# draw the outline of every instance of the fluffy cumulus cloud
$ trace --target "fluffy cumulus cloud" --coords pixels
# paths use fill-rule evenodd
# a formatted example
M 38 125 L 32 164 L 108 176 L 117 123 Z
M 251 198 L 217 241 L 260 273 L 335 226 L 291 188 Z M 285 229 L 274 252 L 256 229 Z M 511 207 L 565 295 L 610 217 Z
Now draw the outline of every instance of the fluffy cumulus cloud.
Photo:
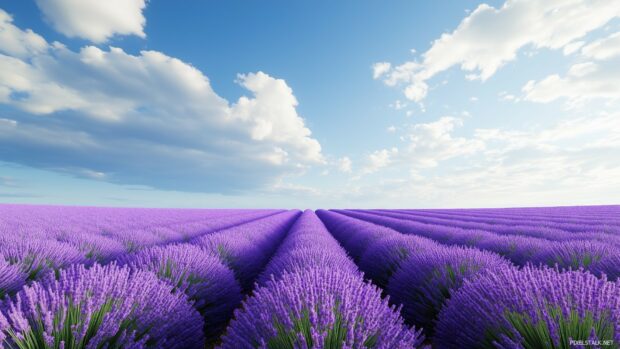
M 428 80 L 436 75 L 457 65 L 467 73 L 466 78 L 474 80 L 488 80 L 499 69 L 507 63 L 516 59 L 519 51 L 527 46 L 536 49 L 546 48 L 555 50 L 567 48 L 568 53 L 578 50 L 574 43 L 592 31 L 603 26 L 611 20 L 620 16 L 620 2 L 603 0 L 508 0 L 501 7 L 497 8 L 482 3 L 464 19 L 453 32 L 444 34 L 432 43 L 430 49 L 423 53 L 419 60 L 394 66 L 380 63 L 380 74 L 374 71 L 375 78 L 382 77 L 387 85 L 404 85 L 404 93 L 407 98 L 414 101 L 422 101 L 428 93 Z
M 47 21 L 59 32 L 69 37 L 76 37 L 86 39 L 96 43 L 104 42 L 115 35 L 134 35 L 145 38 L 144 27 L 146 22 L 143 12 L 146 6 L 146 0 L 36 0 L 38 6 Z
M 262 72 L 240 75 L 237 82 L 254 94 L 254 98 L 241 97 L 231 110 L 233 118 L 251 124 L 250 133 L 253 140 L 260 141 L 269 141 L 279 144 L 287 145 L 288 151 L 293 151 L 296 158 L 300 158 L 318 163 L 323 162 L 320 143 L 311 137 L 311 131 L 305 126 L 304 121 L 297 113 L 296 108 L 298 103 L 291 88 L 281 79 L 275 79 Z
M 310 165 L 324 163 L 319 142 L 314 138 L 296 109 L 298 103 L 290 87 L 282 80 L 261 72 L 239 75 L 236 81 L 249 92 L 234 102 L 226 101 L 213 90 L 207 77 L 199 70 L 180 60 L 156 51 L 143 51 L 134 56 L 119 48 L 101 49 L 89 45 L 76 52 L 58 43 L 50 44 L 34 33 L 15 27 L 6 13 L 0 11 L 0 43 L 10 42 L 13 46 L 0 45 L 0 103 L 11 106 L 0 117 L 0 160 L 68 173 L 78 176 L 124 184 L 139 184 L 165 189 L 212 192 L 233 192 L 257 187 L 273 183 L 278 176 Z

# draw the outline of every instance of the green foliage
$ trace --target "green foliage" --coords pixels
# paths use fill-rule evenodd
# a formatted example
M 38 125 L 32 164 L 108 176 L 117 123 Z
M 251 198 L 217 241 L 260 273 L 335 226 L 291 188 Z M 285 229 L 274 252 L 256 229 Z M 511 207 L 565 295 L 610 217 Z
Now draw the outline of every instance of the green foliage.
M 62 307 L 54 314 L 53 323 L 53 330 L 51 334 L 53 340 L 52 344 L 45 341 L 45 328 L 42 320 L 43 316 L 40 311 L 35 323 L 31 323 L 31 329 L 19 336 L 10 329 L 9 336 L 13 343 L 9 345 L 9 348 L 24 349 L 59 349 L 64 342 L 64 349 L 78 349 L 85 348 L 88 343 L 96 334 L 106 315 L 112 308 L 114 301 L 109 299 L 98 309 L 91 314 L 90 319 L 86 325 L 86 315 L 83 311 L 81 305 L 69 301 L 67 307 Z M 80 339 L 76 338 L 75 333 L 84 328 L 86 326 L 85 335 Z
M 43 321 L 43 315 L 40 309 L 37 317 L 30 325 L 30 330 L 19 335 L 12 330 L 7 331 L 10 338 L 4 344 L 7 349 L 84 349 L 96 335 L 106 316 L 110 312 L 117 301 L 109 299 L 96 310 L 91 313 L 87 322 L 87 313 L 83 308 L 83 304 L 75 304 L 70 299 L 66 307 L 61 307 L 54 315 L 52 322 L 53 327 L 49 337 L 45 332 Z M 122 349 L 122 343 L 118 343 L 124 333 L 135 331 L 137 327 L 134 318 L 128 317 L 122 320 L 115 335 L 104 339 L 97 345 L 97 349 Z M 136 334 L 137 339 L 143 338 L 148 330 Z M 83 338 L 77 338 L 75 334 L 84 333 Z
M 571 345 L 570 340 L 585 341 L 590 340 L 593 332 L 598 340 L 611 342 L 604 348 L 619 349 L 619 343 L 614 343 L 614 325 L 609 316 L 604 315 L 596 320 L 591 312 L 586 312 L 584 317 L 580 317 L 577 311 L 573 310 L 566 316 L 559 307 L 548 306 L 547 311 L 550 320 L 557 325 L 557 340 L 552 334 L 550 324 L 542 320 L 535 321 L 530 315 L 517 312 L 508 311 L 504 314 L 505 318 L 522 339 L 522 344 L 525 349 L 547 348 L 552 349 L 569 349 L 576 348 L 575 344 Z M 497 348 L 492 342 L 500 340 L 502 334 L 514 340 L 518 337 L 506 328 L 498 328 L 487 332 L 486 341 L 479 347 L 484 348 Z M 585 348 L 590 349 L 600 348 L 598 345 L 586 345 Z M 540 312 L 537 317 L 542 318 Z
M 312 327 L 308 310 L 302 312 L 302 316 L 292 320 L 293 327 L 287 330 L 284 325 L 278 321 L 274 321 L 274 326 L 277 331 L 277 335 L 269 339 L 266 346 L 271 349 L 292 349 L 297 348 L 300 340 L 299 334 L 302 335 L 308 347 L 313 348 Z M 323 344 L 323 348 L 328 349 L 342 349 L 347 335 L 347 326 L 343 321 L 341 313 L 338 310 L 336 305 L 333 310 L 335 317 L 335 321 L 331 328 L 327 329 L 327 334 Z M 378 342 L 379 334 L 377 333 L 366 338 L 363 344 L 365 348 L 374 348 Z M 362 319 L 358 319 L 356 325 L 361 324 Z
M 221 261 L 225 264 L 229 266 L 232 266 L 234 261 L 233 255 L 231 253 L 223 244 L 218 244 L 217 247 L 217 253 L 220 257 Z
M 173 288 L 173 292 L 182 288 L 195 285 L 206 281 L 206 279 L 198 276 L 185 270 L 177 271 L 179 268 L 176 263 L 172 259 L 168 258 L 161 264 L 159 269 L 156 274 L 160 278 L 167 280 L 172 284 Z M 191 294 L 189 299 L 194 299 Z M 181 291 L 186 291 L 185 289 Z

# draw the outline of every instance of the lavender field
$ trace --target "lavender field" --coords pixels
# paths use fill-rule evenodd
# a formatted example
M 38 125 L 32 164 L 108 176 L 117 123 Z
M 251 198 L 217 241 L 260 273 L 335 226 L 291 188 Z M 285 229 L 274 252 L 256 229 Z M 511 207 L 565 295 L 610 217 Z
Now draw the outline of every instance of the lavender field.
M 0 343 L 6 348 L 467 348 L 620 348 L 620 206 L 493 209 L 399 210 L 255 210 L 149 209 L 0 205 Z

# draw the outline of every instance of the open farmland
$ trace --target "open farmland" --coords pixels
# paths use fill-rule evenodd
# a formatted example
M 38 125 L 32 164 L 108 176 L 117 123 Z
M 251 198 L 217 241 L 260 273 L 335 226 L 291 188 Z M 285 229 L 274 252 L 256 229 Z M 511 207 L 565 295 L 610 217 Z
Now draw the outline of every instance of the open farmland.
M 446 210 L 265 210 L 135 209 L 79 207 L 0 205 L 0 342 L 7 348 L 425 348 L 620 348 L 620 206 Z

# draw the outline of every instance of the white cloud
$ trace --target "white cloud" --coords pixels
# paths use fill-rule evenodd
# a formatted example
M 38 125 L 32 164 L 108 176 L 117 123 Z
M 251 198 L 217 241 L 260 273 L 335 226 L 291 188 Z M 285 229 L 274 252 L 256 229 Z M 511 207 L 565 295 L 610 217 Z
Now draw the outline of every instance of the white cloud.
M 103 43 L 115 35 L 134 35 L 145 38 L 144 27 L 146 22 L 143 12 L 146 6 L 146 0 L 36 0 L 38 6 L 47 21 L 59 32 L 69 37 L 77 37 L 87 39 L 96 43 Z
M 441 162 L 453 158 L 473 154 L 484 149 L 485 145 L 481 140 L 454 136 L 453 133 L 456 128 L 463 125 L 462 119 L 453 117 L 445 116 L 434 122 L 416 124 L 411 127 L 405 139 L 408 143 L 406 151 L 403 155 L 409 163 L 413 164 L 417 167 L 428 168 L 437 166 Z
M 498 95 L 499 99 L 503 101 L 518 101 L 517 97 L 515 95 L 507 93 L 506 91 L 501 91 Z
M 563 54 L 566 55 L 570 55 L 578 51 L 585 43 L 585 41 L 577 41 L 570 43 L 563 47 Z
M 15 55 L 0 55 L 0 102 L 16 108 L 16 117 L 0 120 L 0 144 L 2 160 L 10 162 L 123 184 L 141 184 L 163 189 L 215 192 L 236 191 L 266 185 L 282 174 L 297 171 L 304 166 L 324 163 L 319 142 L 314 138 L 296 109 L 298 102 L 286 82 L 262 72 L 238 75 L 237 82 L 250 93 L 232 103 L 219 96 L 212 88 L 208 78 L 199 70 L 180 60 L 156 51 L 143 51 L 135 56 L 113 47 L 106 51 L 92 46 L 87 46 L 76 52 L 56 43 L 37 51 L 12 49 Z M 29 34 L 6 21 L 0 21 L 0 28 L 18 38 Z M 24 41 L 16 40 L 24 47 L 31 47 Z M 29 57 L 20 57 L 25 51 Z
M 427 94 L 428 90 L 428 85 L 423 81 L 414 80 L 413 83 L 408 86 L 404 89 L 404 93 L 405 97 L 415 102 L 419 102 L 423 100 Z
M 373 77 L 374 79 L 378 79 L 381 77 L 390 70 L 391 64 L 387 62 L 379 62 L 372 65 L 373 72 Z
M 449 207 L 520 206 L 614 203 L 609 201 L 620 194 L 620 159 L 617 155 L 620 151 L 620 114 L 603 112 L 584 115 L 566 120 L 545 129 L 522 130 L 478 129 L 470 136 L 463 138 L 466 143 L 474 144 L 480 142 L 487 146 L 470 155 L 466 162 L 459 161 L 439 163 L 440 168 L 417 168 L 404 151 L 399 156 L 407 155 L 394 164 L 398 173 L 410 173 L 410 178 L 358 185 L 355 203 L 357 207 L 372 206 L 395 207 L 409 206 L 416 207 Z
M 13 20 L 12 16 L 0 9 L 0 53 L 17 57 L 27 57 L 44 52 L 47 48 L 47 44 L 46 40 L 29 29 L 23 31 L 12 24 Z
M 525 95 L 525 100 L 542 103 L 546 103 L 554 101 L 561 98 L 566 100 L 569 107 L 576 107 L 595 99 L 612 100 L 617 100 L 620 96 L 620 69 L 617 68 L 620 64 L 620 59 L 607 60 L 609 61 L 577 63 L 572 66 L 564 77 L 556 74 L 547 77 L 539 81 L 529 81 L 522 89 Z
M 285 144 L 290 149 L 296 151 L 297 157 L 307 161 L 319 163 L 324 162 L 319 142 L 311 136 L 311 132 L 305 125 L 304 121 L 297 113 L 296 108 L 298 104 L 291 88 L 281 79 L 275 79 L 262 72 L 253 74 L 239 75 L 238 80 L 240 84 L 254 94 L 254 98 L 241 97 L 232 110 L 233 117 L 252 124 L 251 135 L 254 140 L 261 141 L 271 141 L 277 144 Z
M 386 84 L 392 86 L 399 84 L 405 84 L 404 92 L 406 97 L 414 101 L 422 101 L 428 92 L 427 80 L 456 65 L 468 73 L 467 78 L 485 81 L 507 63 L 516 59 L 518 51 L 525 47 L 556 49 L 561 49 L 583 37 L 588 33 L 603 26 L 612 19 L 620 16 L 620 2 L 603 0 L 508 0 L 499 9 L 482 3 L 468 16 L 459 25 L 453 32 L 444 34 L 432 43 L 431 48 L 422 54 L 421 61 L 411 61 L 394 67 L 382 75 Z
M 396 132 L 397 128 L 393 125 L 392 125 L 388 127 L 387 130 L 389 133 L 393 133 Z
M 620 32 L 617 32 L 605 38 L 597 40 L 585 46 L 581 49 L 581 53 L 586 57 L 598 60 L 603 60 L 618 56 L 620 55 Z
M 17 126 L 18 122 L 15 120 L 3 118 L 0 118 L 0 125 L 7 127 L 13 127 Z
M 339 159 L 338 159 L 337 163 L 338 169 L 340 172 L 347 173 L 351 173 L 352 171 L 352 162 L 350 158 L 346 156 Z
M 394 147 L 390 149 L 384 149 L 375 151 L 368 155 L 367 162 L 361 172 L 362 175 L 370 174 L 378 171 L 378 170 L 387 166 L 392 162 L 392 158 L 398 154 L 398 149 Z
M 308 186 L 286 182 L 281 178 L 273 185 L 269 189 L 265 191 L 269 193 L 276 194 L 285 195 L 293 197 L 300 197 L 304 198 L 321 195 L 323 193 L 321 191 L 315 188 Z
M 473 155 L 482 152 L 485 148 L 484 139 L 460 137 L 454 135 L 456 128 L 463 125 L 463 119 L 454 117 L 445 116 L 436 121 L 411 125 L 399 139 L 407 145 L 404 149 L 393 148 L 374 151 L 369 155 L 366 163 L 357 179 L 364 175 L 374 173 L 388 167 L 411 166 L 411 170 L 435 168 L 443 162 L 450 159 Z
M 385 76 L 384 83 L 389 86 L 395 86 L 400 83 L 414 80 L 416 77 L 415 72 L 423 67 L 422 65 L 416 62 L 411 61 L 395 67 L 386 72 L 381 76 Z

